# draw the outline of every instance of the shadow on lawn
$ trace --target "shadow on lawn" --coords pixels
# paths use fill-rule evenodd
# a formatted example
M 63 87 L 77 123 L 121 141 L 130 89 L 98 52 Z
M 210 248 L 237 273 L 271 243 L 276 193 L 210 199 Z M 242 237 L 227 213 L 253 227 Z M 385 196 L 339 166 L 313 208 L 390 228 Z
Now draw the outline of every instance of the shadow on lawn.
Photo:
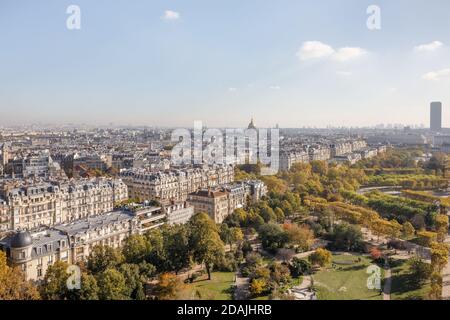
M 392 279 L 391 294 L 402 294 L 420 289 L 421 285 L 417 283 L 416 279 L 415 279 L 414 275 L 410 274 L 396 274 L 394 269 L 391 277 Z M 409 300 L 421 300 L 424 298 L 418 294 L 420 293 L 411 293 L 403 298 Z M 396 264 L 398 266 L 400 266 L 405 262 Z

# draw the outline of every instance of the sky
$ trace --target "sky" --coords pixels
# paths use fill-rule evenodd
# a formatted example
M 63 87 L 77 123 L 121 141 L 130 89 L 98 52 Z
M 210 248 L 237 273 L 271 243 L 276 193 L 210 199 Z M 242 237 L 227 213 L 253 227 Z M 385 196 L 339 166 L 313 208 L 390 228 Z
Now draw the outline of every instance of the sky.
M 0 0 L 0 125 L 40 123 L 70 123 L 165 126 L 193 126 L 194 120 L 199 120 L 209 127 L 243 127 L 253 118 L 257 126 L 301 127 L 306 126 L 366 126 L 380 123 L 429 124 L 429 104 L 433 101 L 443 101 L 443 125 L 450 128 L 450 2 L 446 0 L 324 0 L 320 1 L 300 0 L 115 0 Z M 377 5 L 380 9 L 380 29 L 369 29 L 367 7 Z M 66 10 L 72 4 L 80 8 L 80 29 L 67 29 L 67 20 L 74 17 Z

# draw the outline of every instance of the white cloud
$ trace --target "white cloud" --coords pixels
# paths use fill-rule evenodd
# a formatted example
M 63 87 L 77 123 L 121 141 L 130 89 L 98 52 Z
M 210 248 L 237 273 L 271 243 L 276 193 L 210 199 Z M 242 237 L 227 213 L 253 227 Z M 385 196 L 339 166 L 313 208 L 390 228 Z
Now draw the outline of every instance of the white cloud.
M 230 92 L 234 92 L 237 91 L 237 88 L 233 87 L 232 87 L 228 88 L 229 93 Z
M 176 20 L 180 18 L 180 14 L 181 13 L 170 10 L 166 10 L 162 18 L 165 20 Z
M 434 51 L 442 47 L 443 45 L 443 43 L 439 41 L 433 41 L 433 42 L 426 44 L 419 45 L 414 48 L 415 51 L 423 52 L 425 51 L 427 52 Z
M 364 49 L 356 47 L 345 47 L 337 50 L 337 52 L 331 57 L 335 60 L 338 61 L 343 62 L 358 58 L 366 53 L 368 53 Z
M 336 49 L 329 45 L 318 41 L 308 41 L 303 43 L 301 47 L 296 54 L 299 59 L 303 61 L 314 59 L 325 58 L 329 58 L 335 61 L 344 62 L 355 59 L 367 53 L 367 51 L 361 48 L 357 47 L 344 47 Z
M 279 86 L 270 86 L 269 89 L 272 90 L 281 90 L 281 87 Z
M 321 58 L 330 56 L 331 55 L 335 53 L 334 49 L 330 46 L 319 41 L 308 41 L 303 43 L 302 47 L 298 50 L 297 55 L 297 56 L 301 60 L 305 61 L 305 60 Z
M 443 78 L 450 77 L 450 68 L 446 68 L 446 69 L 439 70 L 430 72 L 423 75 L 422 77 L 424 80 L 437 81 L 441 80 Z

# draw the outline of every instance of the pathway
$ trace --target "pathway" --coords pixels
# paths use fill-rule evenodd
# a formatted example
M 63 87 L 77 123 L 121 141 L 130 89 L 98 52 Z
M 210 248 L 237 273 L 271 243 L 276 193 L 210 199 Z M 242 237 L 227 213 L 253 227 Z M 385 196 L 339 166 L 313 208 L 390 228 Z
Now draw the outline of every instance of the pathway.
M 392 274 L 389 265 L 386 265 L 385 268 L 385 273 L 384 277 L 385 281 L 383 291 L 383 300 L 390 300 L 391 298 L 391 286 Z
M 239 272 L 236 273 L 236 277 L 235 286 L 236 286 L 234 295 L 234 299 L 237 300 L 245 300 L 248 298 L 249 294 L 248 290 L 249 284 L 249 280 L 251 280 L 247 277 L 243 277 Z

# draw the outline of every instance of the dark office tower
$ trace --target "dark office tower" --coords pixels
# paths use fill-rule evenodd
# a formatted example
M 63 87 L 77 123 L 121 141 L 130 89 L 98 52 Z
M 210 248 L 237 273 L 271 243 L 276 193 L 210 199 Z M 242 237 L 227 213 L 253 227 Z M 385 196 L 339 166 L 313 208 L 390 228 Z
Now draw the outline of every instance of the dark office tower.
M 436 131 L 441 131 L 442 127 L 442 103 L 440 102 L 433 102 L 431 103 L 430 116 L 430 129 L 433 131 L 438 132 Z

